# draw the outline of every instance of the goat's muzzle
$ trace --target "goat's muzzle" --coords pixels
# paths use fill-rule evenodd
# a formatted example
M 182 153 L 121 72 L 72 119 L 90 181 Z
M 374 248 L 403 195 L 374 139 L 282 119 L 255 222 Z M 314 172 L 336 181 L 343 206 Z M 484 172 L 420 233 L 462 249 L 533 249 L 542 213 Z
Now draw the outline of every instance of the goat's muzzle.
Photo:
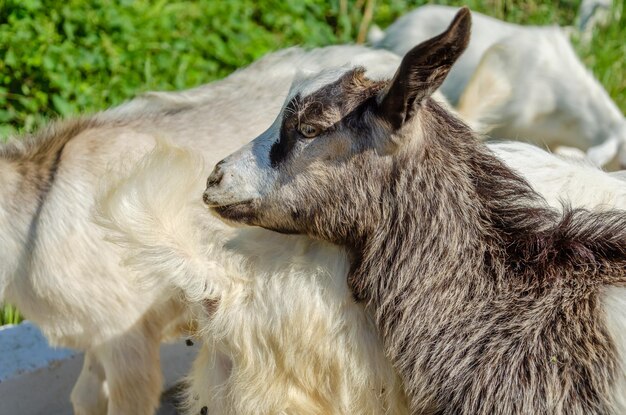
M 218 186 L 221 182 L 223 178 L 224 174 L 221 165 L 224 163 L 223 160 L 216 164 L 216 165 L 214 169 L 210 175 L 207 180 L 207 188 Z
M 221 165 L 225 162 L 222 160 L 216 164 L 215 168 L 209 176 L 207 180 L 206 188 L 207 190 L 219 186 L 224 176 L 223 169 L 222 171 Z M 213 201 L 210 198 L 206 190 L 203 195 L 203 199 L 204 203 L 210 206 L 214 205 Z

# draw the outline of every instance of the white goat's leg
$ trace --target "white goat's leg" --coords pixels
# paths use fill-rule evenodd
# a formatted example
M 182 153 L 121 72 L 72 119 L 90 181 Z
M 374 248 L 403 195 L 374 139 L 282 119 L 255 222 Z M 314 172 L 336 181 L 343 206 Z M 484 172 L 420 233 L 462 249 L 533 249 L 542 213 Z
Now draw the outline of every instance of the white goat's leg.
M 84 355 L 84 361 L 82 370 L 76 383 L 72 391 L 70 398 L 76 415 L 105 415 L 107 412 L 107 396 L 105 384 L 105 374 L 104 369 L 92 350 L 87 350 Z
M 148 323 L 143 322 L 125 335 L 99 347 L 98 355 L 105 370 L 109 395 L 108 410 L 108 415 L 150 415 L 154 414 L 159 405 L 163 382 L 160 364 L 160 332 Z

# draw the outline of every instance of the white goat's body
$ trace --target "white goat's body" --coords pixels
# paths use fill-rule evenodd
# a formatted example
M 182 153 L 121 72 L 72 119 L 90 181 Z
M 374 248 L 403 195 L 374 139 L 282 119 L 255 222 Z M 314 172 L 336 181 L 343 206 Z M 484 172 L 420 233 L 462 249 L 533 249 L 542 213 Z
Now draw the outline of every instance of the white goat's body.
M 477 130 L 497 138 L 510 139 L 520 139 L 555 149 L 561 146 L 573 147 L 587 151 L 590 159 L 597 165 L 606 165 L 619 160 L 621 165 L 626 165 L 626 120 L 610 97 L 601 85 L 579 60 L 566 36 L 557 28 L 530 31 L 503 39 L 487 50 L 460 100 L 458 111 Z
M 111 172 L 110 164 L 121 159 L 135 160 L 154 146 L 155 140 L 162 137 L 192 148 L 212 164 L 262 131 L 280 107 L 297 69 L 318 70 L 323 67 L 340 65 L 352 60 L 393 65 L 395 55 L 346 45 L 306 52 L 296 49 L 275 53 L 222 81 L 181 93 L 149 93 L 133 101 L 85 120 L 60 123 L 23 142 L 16 142 L 0 147 L 0 180 L 2 195 L 0 206 L 0 293 L 40 327 L 52 344 L 87 350 L 87 363 L 71 398 L 78 413 L 98 413 L 107 407 L 103 386 L 95 388 L 83 385 L 103 385 L 106 377 L 109 393 L 108 414 L 150 414 L 158 404 L 161 382 L 157 348 L 165 332 L 175 332 L 179 323 L 187 321 L 177 294 L 158 285 L 149 287 L 129 274 L 120 264 L 120 251 L 102 240 L 102 231 L 89 220 L 99 182 Z
M 458 105 L 459 114 L 477 131 L 499 139 L 519 139 L 555 149 L 559 146 L 575 147 L 587 151 L 591 160 L 598 165 L 606 165 L 612 162 L 626 141 L 626 120 L 602 86 L 584 66 L 571 46 L 566 32 L 558 27 L 522 26 L 505 22 L 477 13 L 472 13 L 474 23 L 469 46 L 453 67 L 440 89 L 450 102 Z M 453 7 L 429 5 L 421 7 L 399 19 L 387 29 L 384 36 L 374 45 L 402 55 L 417 44 L 443 31 L 458 9 Z M 620 153 L 620 166 L 626 166 L 626 149 Z
M 452 104 L 456 104 L 479 64 L 482 57 L 489 48 L 500 40 L 509 36 L 536 30 L 540 31 L 546 29 L 539 27 L 527 27 L 505 22 L 476 12 L 472 13 L 473 25 L 471 38 L 468 46 L 464 53 L 455 64 L 441 88 L 442 92 Z M 432 5 L 425 5 L 401 17 L 385 30 L 384 37 L 375 43 L 375 47 L 390 50 L 401 56 L 405 54 L 416 45 L 443 32 L 459 9 L 455 7 Z
M 385 355 L 373 325 L 361 305 L 354 302 L 345 281 L 349 261 L 341 250 L 327 243 L 313 241 L 306 237 L 281 235 L 260 229 L 228 230 L 201 205 L 198 197 L 204 186 L 203 164 L 182 150 L 160 146 L 124 180 L 112 181 L 100 204 L 99 222 L 110 230 L 110 238 L 125 248 L 127 264 L 146 278 L 155 280 L 147 285 L 182 290 L 195 309 L 204 346 L 193 367 L 185 406 L 189 414 L 197 414 L 205 405 L 211 414 L 369 414 L 376 413 L 403 414 L 408 412 L 401 384 Z
M 571 160 L 557 156 L 530 144 L 514 142 L 495 142 L 487 144 L 491 150 L 510 167 L 522 175 L 546 200 L 551 207 L 562 208 L 561 201 L 568 203 L 575 207 L 591 209 L 626 209 L 626 178 L 622 176 L 622 172 L 607 173 L 594 166 L 588 161 L 575 159 Z

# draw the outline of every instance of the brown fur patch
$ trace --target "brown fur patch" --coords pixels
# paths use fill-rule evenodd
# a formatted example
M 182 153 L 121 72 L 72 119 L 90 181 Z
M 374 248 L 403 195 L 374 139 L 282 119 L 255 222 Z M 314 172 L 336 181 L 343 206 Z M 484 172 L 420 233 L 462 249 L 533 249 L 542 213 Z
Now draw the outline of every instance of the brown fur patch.
M 69 141 L 84 131 L 103 124 L 94 117 L 85 117 L 62 121 L 56 121 L 33 134 L 22 137 L 14 138 L 0 148 L 0 157 L 15 165 L 18 172 L 22 178 L 20 185 L 22 194 L 42 194 L 46 193 L 54 179 L 55 172 L 60 161 L 62 150 Z

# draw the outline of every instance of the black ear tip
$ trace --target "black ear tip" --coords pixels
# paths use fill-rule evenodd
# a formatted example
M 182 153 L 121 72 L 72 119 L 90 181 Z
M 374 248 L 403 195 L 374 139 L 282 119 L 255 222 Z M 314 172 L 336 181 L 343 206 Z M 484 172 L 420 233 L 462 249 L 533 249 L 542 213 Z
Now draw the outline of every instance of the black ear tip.
M 469 40 L 471 29 L 472 21 L 470 9 L 466 6 L 462 6 L 456 14 L 447 31 L 449 33 L 453 36 L 464 39 L 462 44 L 466 45 Z
M 471 20 L 471 14 L 470 10 L 468 6 L 461 6 L 455 17 L 455 20 L 460 19 L 470 18 Z
M 459 10 L 455 16 L 452 23 L 453 26 L 470 26 L 471 24 L 471 14 L 470 9 L 466 6 L 462 6 Z

